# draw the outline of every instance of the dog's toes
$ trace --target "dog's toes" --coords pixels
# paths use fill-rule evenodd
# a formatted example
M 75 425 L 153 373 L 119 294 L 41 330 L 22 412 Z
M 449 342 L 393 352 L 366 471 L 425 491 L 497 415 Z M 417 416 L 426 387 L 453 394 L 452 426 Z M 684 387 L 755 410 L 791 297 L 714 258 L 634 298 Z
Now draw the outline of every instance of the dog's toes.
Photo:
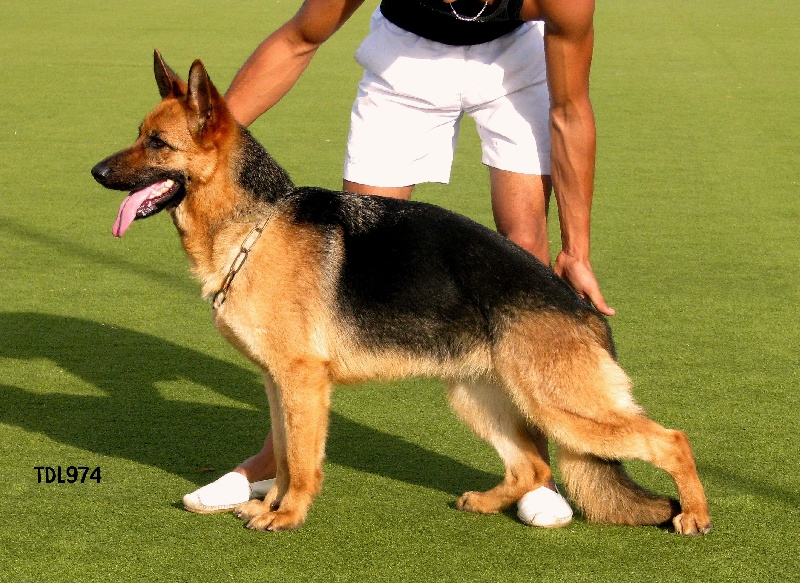
M 248 521 L 269 511 L 270 509 L 269 505 L 260 500 L 254 499 L 236 506 L 233 511 L 236 516 L 244 520 Z
M 684 512 L 678 515 L 673 518 L 673 523 L 676 533 L 691 536 L 708 534 L 712 530 L 712 525 L 707 516 L 705 518 Z
M 469 491 L 463 494 L 456 503 L 456 508 L 462 511 L 473 512 L 484 514 L 495 514 L 499 512 L 496 504 L 492 503 L 494 501 L 488 499 L 486 494 L 482 492 Z
M 274 513 L 269 512 L 250 518 L 246 525 L 248 529 L 262 531 L 268 531 L 274 517 Z
M 291 530 L 298 528 L 303 524 L 304 520 L 295 513 L 278 510 L 278 511 L 264 513 L 249 520 L 246 527 L 253 530 L 275 532 Z

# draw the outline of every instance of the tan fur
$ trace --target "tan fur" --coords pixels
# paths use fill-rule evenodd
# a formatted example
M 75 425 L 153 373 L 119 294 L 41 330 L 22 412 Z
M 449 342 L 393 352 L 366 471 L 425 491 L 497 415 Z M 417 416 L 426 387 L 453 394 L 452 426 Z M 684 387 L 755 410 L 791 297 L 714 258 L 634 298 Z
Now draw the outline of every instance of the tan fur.
M 558 443 L 566 488 L 590 520 L 618 524 L 655 524 L 672 517 L 671 503 L 636 486 L 613 459 L 640 458 L 668 471 L 677 484 L 683 513 L 673 519 L 677 532 L 693 534 L 710 530 L 707 506 L 686 436 L 647 419 L 630 394 L 630 381 L 610 353 L 613 349 L 605 324 L 599 317 L 522 309 L 505 317 L 499 337 L 493 343 L 471 348 L 463 357 L 444 360 L 400 348 L 363 348 L 358 331 L 336 314 L 336 283 L 344 252 L 342 240 L 326 240 L 312 226 L 292 221 L 278 206 L 261 205 L 248 198 L 235 178 L 239 162 L 236 125 L 203 69 L 191 68 L 189 89 L 168 70 L 160 71 L 156 54 L 157 77 L 165 100 L 144 120 L 140 140 L 120 155 L 130 167 L 156 165 L 184 170 L 191 179 L 191 190 L 171 214 L 204 296 L 210 298 L 219 289 L 251 228 L 258 222 L 269 219 L 213 317 L 219 332 L 262 369 L 269 405 L 278 472 L 276 483 L 264 501 L 250 501 L 236 511 L 256 530 L 284 530 L 300 526 L 320 489 L 331 392 L 333 384 L 430 375 L 447 380 L 451 406 L 476 434 L 496 448 L 506 468 L 503 482 L 487 492 L 466 492 L 457 503 L 460 509 L 484 513 L 498 513 L 550 479 L 550 469 L 538 453 L 529 432 L 534 425 Z M 183 152 L 161 151 L 155 163 L 142 145 L 145 137 L 157 130 Z M 203 115 L 203 99 L 210 99 L 212 107 Z M 208 95 L 195 95 L 192 91 L 209 91 Z
M 539 314 L 520 318 L 495 356 L 496 371 L 502 382 L 510 388 L 516 402 L 532 422 L 558 443 L 567 489 L 590 520 L 615 524 L 659 524 L 671 518 L 671 507 L 668 499 L 657 497 L 635 485 L 627 476 L 621 466 L 603 460 L 640 459 L 649 462 L 670 474 L 678 487 L 683 513 L 673 518 L 676 530 L 692 535 L 710 527 L 706 499 L 697 475 L 691 450 L 686 435 L 679 431 L 668 430 L 644 416 L 630 394 L 630 381 L 610 355 L 568 317 Z M 524 341 L 536 337 L 538 342 Z
M 459 509 L 483 513 L 497 513 L 516 502 L 526 493 L 546 484 L 551 476 L 550 469 L 540 456 L 527 429 L 528 425 L 524 416 L 502 388 L 490 382 L 452 384 L 448 393 L 451 406 L 476 434 L 494 447 L 505 464 L 506 472 L 503 482 L 488 492 L 468 492 L 462 495 L 457 504 Z

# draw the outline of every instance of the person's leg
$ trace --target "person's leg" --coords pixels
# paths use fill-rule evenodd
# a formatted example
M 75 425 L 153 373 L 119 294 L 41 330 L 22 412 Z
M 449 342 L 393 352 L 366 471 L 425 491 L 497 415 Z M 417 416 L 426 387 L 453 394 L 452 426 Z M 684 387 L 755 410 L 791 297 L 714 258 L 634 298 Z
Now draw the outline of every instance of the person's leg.
M 485 45 L 485 54 L 475 53 L 470 65 L 472 76 L 481 79 L 486 71 L 485 83 L 475 84 L 477 91 L 468 97 L 469 105 L 466 112 L 475 120 L 482 144 L 482 160 L 490 169 L 493 214 L 498 231 L 549 266 L 550 258 L 547 225 L 547 211 L 551 192 L 550 167 L 549 96 L 546 80 L 542 31 L 540 25 L 522 26 L 513 35 Z M 518 515 L 523 522 L 540 526 L 563 526 L 571 521 L 571 513 L 566 502 L 557 492 L 554 481 L 550 478 L 549 483 L 526 494 L 518 503 Z M 547 439 L 537 427 L 529 426 L 528 431 L 541 457 L 549 464 Z M 489 88 L 497 64 L 504 74 L 493 94 Z
M 551 180 L 549 175 L 522 174 L 490 167 L 492 205 L 497 231 L 529 252 L 546 265 L 550 265 L 550 255 L 547 226 L 547 214 L 551 192 Z M 524 495 L 518 503 L 518 515 L 523 522 L 536 526 L 553 527 L 565 526 L 571 522 L 571 511 L 565 500 L 559 495 L 554 481 L 551 476 L 547 484 Z M 528 432 L 540 456 L 549 466 L 550 462 L 547 437 L 538 428 L 528 425 Z
M 188 494 L 183 497 L 184 509 L 195 513 L 206 514 L 232 511 L 234 507 L 247 501 L 254 497 L 261 497 L 265 495 L 272 485 L 276 472 L 276 466 L 271 432 L 269 432 L 261 449 L 258 453 L 242 462 L 232 471 L 225 474 L 213 482 Z
M 549 175 L 542 176 L 517 173 L 490 167 L 492 208 L 498 232 L 529 252 L 547 265 L 551 264 L 547 228 L 547 214 L 551 192 L 551 180 Z M 534 490 L 531 494 L 536 493 L 535 511 L 526 508 L 527 514 L 545 513 L 539 518 L 544 526 L 562 526 L 569 523 L 570 519 L 563 516 L 566 505 L 561 498 L 540 500 L 541 494 Z M 344 180 L 344 190 L 359 194 L 383 196 L 408 200 L 412 194 L 414 186 L 396 187 L 375 187 Z M 529 426 L 528 431 L 540 455 L 549 466 L 548 438 L 535 427 Z M 561 514 L 556 520 L 551 520 L 547 513 L 556 506 Z M 550 490 L 558 492 L 552 476 L 545 486 Z
M 442 47 L 430 47 L 431 42 L 415 39 L 416 55 L 404 54 L 409 71 L 392 69 L 396 79 L 386 81 L 380 76 L 381 70 L 366 71 L 351 113 L 351 125 L 345 160 L 343 190 L 359 194 L 368 194 L 404 199 L 410 198 L 415 184 L 421 182 L 448 182 L 461 112 L 457 97 L 448 97 L 451 90 L 447 81 L 448 67 L 444 59 L 435 60 L 425 51 L 432 50 L 439 55 Z M 268 434 L 261 450 L 240 464 L 232 471 L 215 482 L 184 497 L 185 507 L 196 512 L 209 512 L 198 498 L 198 492 L 217 502 L 213 511 L 221 511 L 224 491 L 232 492 L 230 508 L 246 500 L 237 500 L 247 493 L 248 482 L 254 495 L 253 483 L 274 478 L 276 471 L 272 435 Z M 383 37 L 381 30 L 374 30 L 358 53 L 365 67 L 375 58 L 394 63 L 393 52 L 406 50 L 406 43 L 394 47 L 401 32 L 396 31 Z M 413 82 L 417 87 L 404 87 L 407 92 L 393 95 L 390 89 L 400 79 L 406 84 Z M 423 90 L 428 91 L 428 109 L 420 107 L 420 99 L 405 97 Z M 426 74 L 420 76 L 420 67 L 425 67 Z M 379 29 L 386 24 L 376 21 Z M 417 59 L 412 65 L 411 57 Z
M 406 200 L 410 199 L 414 185 L 398 187 L 378 187 L 366 185 L 344 179 L 343 182 L 343 191 L 359 194 L 373 195 Z
M 551 193 L 551 180 L 549 175 L 542 176 L 517 173 L 490 167 L 492 208 L 498 232 L 529 252 L 547 265 L 551 264 L 547 228 L 547 215 Z M 562 526 L 569 523 L 570 519 L 563 516 L 566 505 L 562 498 L 543 497 L 535 490 L 529 494 L 535 498 L 529 498 L 520 516 L 527 514 L 534 516 L 540 512 L 537 525 L 550 526 Z M 376 195 L 409 200 L 415 186 L 397 187 L 374 187 L 344 180 L 344 190 L 360 194 Z M 547 437 L 535 427 L 529 426 L 528 431 L 540 455 L 549 466 L 550 461 Z M 557 508 L 561 515 L 557 520 L 550 520 L 548 514 L 551 508 Z M 545 485 L 550 491 L 558 492 L 552 476 Z
M 236 467 L 234 471 L 241 474 L 247 478 L 251 483 L 275 478 L 276 472 L 276 466 L 274 454 L 272 435 L 271 430 L 267 435 L 262 448 L 259 452 L 245 460 Z
M 498 232 L 529 252 L 546 265 L 551 265 L 547 226 L 547 214 L 551 190 L 551 180 L 549 175 L 539 175 L 521 174 L 495 168 L 490 168 L 492 206 L 495 223 Z
M 490 168 L 492 207 L 496 225 L 498 232 L 529 252 L 546 265 L 550 265 L 550 256 L 547 227 L 547 213 L 551 189 L 550 176 L 531 175 Z M 549 456 L 547 438 L 538 429 L 531 427 L 529 431 L 542 458 L 549 464 Z M 555 484 L 551 478 L 547 487 L 555 491 Z

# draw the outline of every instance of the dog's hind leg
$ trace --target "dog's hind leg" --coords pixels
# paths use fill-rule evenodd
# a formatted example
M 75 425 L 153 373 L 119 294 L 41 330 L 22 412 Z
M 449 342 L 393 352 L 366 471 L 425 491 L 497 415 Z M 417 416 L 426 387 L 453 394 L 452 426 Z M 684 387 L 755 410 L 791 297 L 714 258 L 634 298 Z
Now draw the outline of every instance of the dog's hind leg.
M 313 498 L 320 492 L 322 480 L 322 464 L 327 433 L 331 386 L 326 364 L 314 358 L 299 358 L 287 362 L 281 374 L 276 374 L 276 383 L 272 386 L 267 382 L 268 390 L 271 394 L 270 402 L 275 444 L 277 472 L 276 484 L 264 503 L 243 505 L 236 510 L 241 518 L 248 520 L 248 527 L 257 530 L 281 531 L 299 527 L 304 522 Z
M 691 448 L 686 434 L 681 431 L 668 429 L 642 415 L 621 416 L 612 420 L 601 421 L 573 416 L 568 418 L 560 412 L 546 421 L 544 425 L 558 433 L 561 467 L 567 489 L 591 521 L 624 524 L 657 524 L 671 519 L 677 532 L 683 534 L 705 534 L 711 530 L 707 501 L 698 476 Z M 627 477 L 621 465 L 608 460 L 641 459 L 667 472 L 676 484 L 680 500 L 680 513 L 675 515 L 676 508 L 665 498 L 655 496 L 640 488 Z M 612 487 L 621 491 L 617 497 L 609 495 Z M 606 487 L 601 482 L 607 479 Z
M 450 405 L 475 433 L 495 448 L 505 465 L 505 478 L 500 484 L 486 492 L 466 492 L 458 500 L 457 507 L 462 510 L 483 513 L 497 513 L 515 503 L 527 492 L 547 483 L 551 476 L 549 467 L 540 456 L 527 429 L 527 422 L 519 410 L 500 387 L 489 383 L 462 383 L 452 385 L 449 390 Z
M 644 416 L 630 394 L 630 380 L 594 334 L 566 319 L 542 326 L 541 318 L 522 323 L 516 334 L 506 338 L 494 358 L 497 375 L 514 388 L 514 399 L 533 421 L 566 452 L 567 463 L 561 466 L 568 492 L 591 521 L 619 524 L 653 524 L 672 519 L 677 531 L 686 534 L 706 533 L 711 527 L 705 495 L 698 477 L 688 440 L 683 432 L 667 429 Z M 633 483 L 616 460 L 633 458 L 643 460 L 665 470 L 674 480 L 679 493 L 681 513 L 673 517 L 674 511 L 668 499 L 651 494 Z

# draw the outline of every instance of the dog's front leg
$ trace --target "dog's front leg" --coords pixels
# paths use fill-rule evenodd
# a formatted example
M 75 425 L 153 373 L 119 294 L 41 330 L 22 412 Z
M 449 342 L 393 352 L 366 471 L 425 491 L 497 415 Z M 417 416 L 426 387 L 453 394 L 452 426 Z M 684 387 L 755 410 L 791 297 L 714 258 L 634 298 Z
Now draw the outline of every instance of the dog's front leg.
M 269 396 L 277 471 L 276 482 L 264 502 L 248 503 L 240 507 L 237 512 L 239 516 L 248 521 L 247 527 L 258 530 L 281 531 L 299 527 L 304 521 L 313 499 L 320 491 L 322 479 L 322 466 L 327 429 L 331 386 L 326 363 L 312 358 L 294 359 L 286 369 L 275 376 L 276 382 L 272 384 L 265 374 L 267 390 Z
M 277 509 L 288 488 L 289 480 L 288 467 L 286 459 L 285 436 L 282 405 L 278 393 L 277 385 L 269 372 L 265 370 L 261 372 L 264 380 L 265 390 L 268 399 L 270 416 L 270 428 L 272 435 L 274 456 L 277 471 L 273 485 L 263 500 L 254 499 L 237 506 L 234 512 L 238 517 L 248 521 L 269 511 Z

